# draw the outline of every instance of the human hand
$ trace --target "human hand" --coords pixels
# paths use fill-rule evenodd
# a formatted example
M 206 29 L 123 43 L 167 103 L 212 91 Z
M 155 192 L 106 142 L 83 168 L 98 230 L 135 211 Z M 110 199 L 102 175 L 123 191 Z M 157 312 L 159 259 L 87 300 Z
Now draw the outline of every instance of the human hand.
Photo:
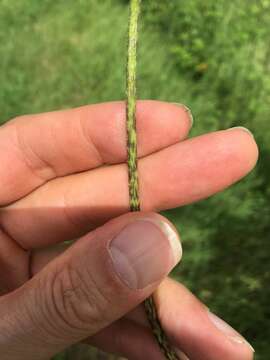
M 149 359 L 164 360 L 154 341 L 141 305 L 142 301 L 156 289 L 155 298 L 162 323 L 174 346 L 192 360 L 252 360 L 253 353 L 249 345 L 232 329 L 221 329 L 223 324 L 183 286 L 165 277 L 181 258 L 181 248 L 175 228 L 163 217 L 152 212 L 187 204 L 207 197 L 227 187 L 247 174 L 256 164 L 258 153 L 254 139 L 248 132 L 240 128 L 216 132 L 185 141 L 192 123 L 187 112 L 182 106 L 150 101 L 138 102 L 137 116 L 140 194 L 143 212 L 126 214 L 129 210 L 128 179 L 126 165 L 125 105 L 121 102 L 88 106 L 72 110 L 25 116 L 15 119 L 0 128 L 0 272 L 0 351 L 2 360 L 26 359 L 31 360 L 47 359 L 74 343 L 82 341 L 88 342 L 110 352 L 117 352 L 132 360 Z M 79 239 L 71 246 L 65 241 Z

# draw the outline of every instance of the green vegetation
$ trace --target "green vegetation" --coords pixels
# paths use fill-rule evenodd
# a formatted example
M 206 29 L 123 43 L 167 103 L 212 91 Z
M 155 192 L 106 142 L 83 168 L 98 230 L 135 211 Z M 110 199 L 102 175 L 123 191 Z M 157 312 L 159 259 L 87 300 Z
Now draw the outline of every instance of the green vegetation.
M 185 257 L 175 276 L 186 284 L 216 312 L 230 323 L 249 339 L 256 349 L 258 360 L 269 358 L 270 318 L 269 301 L 270 295 L 269 244 L 270 224 L 270 132 L 269 128 L 270 108 L 270 77 L 269 73 L 270 39 L 270 0 L 230 1 L 200 0 L 165 1 L 143 0 L 144 13 L 140 39 L 139 64 L 139 93 L 141 98 L 151 98 L 186 103 L 192 110 L 196 119 L 192 135 L 242 124 L 251 129 L 260 145 L 261 157 L 257 169 L 245 180 L 221 194 L 197 204 L 166 212 L 180 229 L 184 243 Z M 65 107 L 73 107 L 83 104 L 124 98 L 127 16 L 128 0 L 61 0 L 57 1 L 49 0 L 0 0 L 0 56 L 1 60 L 0 83 L 0 117 L 2 122 L 22 113 L 42 112 Z M 68 359 L 64 354 L 57 358 Z

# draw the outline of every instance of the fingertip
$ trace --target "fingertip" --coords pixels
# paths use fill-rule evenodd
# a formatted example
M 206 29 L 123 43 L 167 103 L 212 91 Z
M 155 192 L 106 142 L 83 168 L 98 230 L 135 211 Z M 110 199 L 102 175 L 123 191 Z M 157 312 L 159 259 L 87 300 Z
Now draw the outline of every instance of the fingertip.
M 157 213 L 151 212 L 149 213 L 144 218 L 152 222 L 158 226 L 168 240 L 173 254 L 174 262 L 175 267 L 181 260 L 183 253 L 181 238 L 178 229 L 174 226 L 175 225 L 171 222 L 165 217 Z
M 232 141 L 236 144 L 238 148 L 238 152 L 242 160 L 241 163 L 245 165 L 245 169 L 247 173 L 251 171 L 255 166 L 258 160 L 259 154 L 259 150 L 254 136 L 252 132 L 248 129 L 239 125 L 238 127 L 234 127 L 227 130 L 225 130 L 231 137 Z
M 137 216 L 127 217 L 120 217 L 119 220 L 128 221 L 118 234 L 112 241 L 109 247 L 112 260 L 117 274 L 128 287 L 132 289 L 142 289 L 162 281 L 165 277 L 180 260 L 182 255 L 182 250 L 177 231 L 162 217 L 155 216 L 154 214 L 138 214 Z
M 246 352 L 247 350 L 250 352 L 254 354 L 255 350 L 249 342 L 233 328 L 223 320 L 209 310 L 207 312 L 208 318 L 218 331 L 220 331 L 227 339 L 233 343 L 233 345 L 237 345 L 245 348 Z
M 212 321 L 208 308 L 203 304 L 187 289 L 182 285 L 170 279 L 166 279 L 161 285 L 155 295 L 155 299 L 159 312 L 159 317 L 165 330 L 174 346 L 182 352 L 189 358 L 199 359 L 240 360 L 249 360 L 253 359 L 253 352 L 252 348 L 243 337 L 232 328 L 221 320 L 217 320 L 216 316 Z
M 194 123 L 194 119 L 193 114 L 190 108 L 184 104 L 180 103 L 172 103 L 172 104 L 177 106 L 181 108 L 186 114 L 189 120 L 190 128 L 190 129 L 192 128 Z
M 142 100 L 137 102 L 138 130 L 138 138 L 143 135 L 143 130 L 144 132 L 148 129 L 153 132 L 151 133 L 159 131 L 160 134 L 162 134 L 163 140 L 167 140 L 169 146 L 186 138 L 192 126 L 193 121 L 191 114 L 184 105 L 160 101 L 150 100 Z M 158 142 L 162 141 L 160 138 Z

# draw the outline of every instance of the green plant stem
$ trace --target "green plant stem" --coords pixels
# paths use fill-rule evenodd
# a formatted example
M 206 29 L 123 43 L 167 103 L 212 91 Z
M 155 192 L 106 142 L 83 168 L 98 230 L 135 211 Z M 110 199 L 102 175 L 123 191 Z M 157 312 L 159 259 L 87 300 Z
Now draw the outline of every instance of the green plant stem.
M 129 26 L 128 47 L 127 72 L 127 132 L 128 142 L 127 146 L 128 152 L 129 185 L 130 205 L 131 211 L 140 211 L 139 186 L 137 166 L 137 145 L 136 122 L 136 76 L 137 54 L 138 26 L 138 22 L 140 10 L 140 0 L 131 0 L 130 7 L 130 17 Z
M 128 44 L 127 75 L 127 111 L 127 139 L 128 161 L 129 183 L 130 211 L 140 211 L 139 186 L 137 159 L 137 145 L 136 122 L 136 78 L 137 56 L 138 28 L 138 24 L 141 0 L 130 0 L 130 7 L 129 31 Z M 146 299 L 144 304 L 148 319 L 155 337 L 162 351 L 167 359 L 172 360 L 178 360 L 179 358 L 176 353 L 171 347 L 168 338 L 163 330 L 159 320 L 153 296 L 148 299 Z

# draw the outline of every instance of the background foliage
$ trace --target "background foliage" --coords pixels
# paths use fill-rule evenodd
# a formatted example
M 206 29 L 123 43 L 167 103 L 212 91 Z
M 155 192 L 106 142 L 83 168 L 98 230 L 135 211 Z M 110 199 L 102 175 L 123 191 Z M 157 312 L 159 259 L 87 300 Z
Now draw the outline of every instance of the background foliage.
M 140 41 L 139 86 L 140 97 L 159 99 L 188 104 L 194 113 L 195 123 L 192 135 L 242 124 L 251 129 L 259 143 L 261 155 L 258 167 L 248 178 L 223 193 L 202 202 L 166 213 L 180 229 L 184 243 L 185 256 L 181 266 L 175 272 L 175 276 L 186 284 L 213 310 L 239 330 L 256 347 L 257 359 L 269 359 L 270 318 L 269 301 L 270 295 L 269 244 L 270 220 L 270 132 L 269 128 L 270 108 L 270 0 L 218 0 L 175 0 L 165 1 L 143 0 L 143 18 Z M 42 0 L 0 0 L 0 117 L 2 122 L 19 114 L 45 111 L 91 103 L 124 98 L 126 37 L 128 10 L 128 1 L 120 0 Z M 75 359 L 75 353 L 72 349 L 56 359 Z M 85 359 L 77 352 L 77 359 Z M 88 358 L 96 358 L 93 352 Z

